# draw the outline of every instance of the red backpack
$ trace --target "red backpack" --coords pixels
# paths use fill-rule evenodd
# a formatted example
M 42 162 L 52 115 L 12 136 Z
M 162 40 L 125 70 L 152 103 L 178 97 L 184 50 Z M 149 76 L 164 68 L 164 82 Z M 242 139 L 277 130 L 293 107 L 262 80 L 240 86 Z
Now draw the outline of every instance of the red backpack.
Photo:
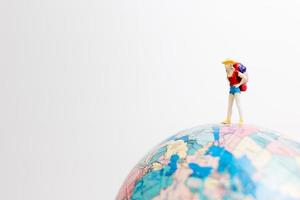
M 235 63 L 234 66 L 235 69 L 242 73 L 246 75 L 246 76 L 248 80 L 248 75 L 246 71 L 247 71 L 247 68 L 243 65 L 240 63 Z M 239 87 L 241 92 L 242 90 L 243 92 L 247 90 L 247 84 L 245 83 L 243 84 Z M 241 81 L 241 79 L 242 78 L 238 77 L 239 81 Z

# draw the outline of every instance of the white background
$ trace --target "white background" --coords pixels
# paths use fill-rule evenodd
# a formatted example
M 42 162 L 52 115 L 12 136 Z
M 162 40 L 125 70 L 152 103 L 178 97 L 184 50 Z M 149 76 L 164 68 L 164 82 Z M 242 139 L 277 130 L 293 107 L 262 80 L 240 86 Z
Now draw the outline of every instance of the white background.
M 228 85 L 222 60 L 228 57 L 241 61 L 248 68 L 250 79 L 248 85 L 249 89 L 242 97 L 246 123 L 254 124 L 276 130 L 299 140 L 300 98 L 299 60 L 300 50 L 300 1 L 293 0 L 240 1 L 236 0 L 218 1 L 184 0 L 38 0 L 1 0 L 0 5 L 0 183 L 0 199 L 11 200 L 59 200 L 114 199 L 120 186 L 131 169 L 144 154 L 161 141 L 178 131 L 198 125 L 219 122 L 225 118 L 227 103 Z M 237 121 L 237 112 L 234 108 L 234 120 Z

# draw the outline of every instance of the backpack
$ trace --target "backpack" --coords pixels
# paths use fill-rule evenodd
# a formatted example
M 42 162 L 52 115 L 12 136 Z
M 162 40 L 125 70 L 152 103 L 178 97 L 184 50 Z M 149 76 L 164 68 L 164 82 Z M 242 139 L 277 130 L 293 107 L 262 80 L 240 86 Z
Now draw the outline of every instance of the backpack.
M 242 73 L 246 75 L 247 79 L 248 79 L 247 69 L 243 64 L 239 63 L 235 63 L 234 66 L 235 69 Z M 239 88 L 241 89 L 239 90 L 243 92 L 247 90 L 247 84 L 246 83 L 242 84 Z M 239 78 L 238 76 L 239 80 L 241 80 L 240 76 Z

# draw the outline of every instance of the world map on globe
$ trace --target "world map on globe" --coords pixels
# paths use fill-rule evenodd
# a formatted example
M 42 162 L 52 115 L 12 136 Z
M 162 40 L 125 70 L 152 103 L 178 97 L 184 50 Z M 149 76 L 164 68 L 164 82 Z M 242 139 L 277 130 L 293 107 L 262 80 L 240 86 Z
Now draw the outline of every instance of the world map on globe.
M 119 200 L 194 200 L 198 199 L 205 200 L 222 200 L 243 199 L 250 200 L 254 199 L 265 200 L 274 199 L 283 200 L 293 200 L 300 199 L 300 144 L 292 140 L 285 138 L 275 131 L 250 125 L 236 125 L 210 124 L 196 127 L 182 131 L 159 144 L 144 157 L 134 168 L 129 174 L 119 191 L 116 199 Z

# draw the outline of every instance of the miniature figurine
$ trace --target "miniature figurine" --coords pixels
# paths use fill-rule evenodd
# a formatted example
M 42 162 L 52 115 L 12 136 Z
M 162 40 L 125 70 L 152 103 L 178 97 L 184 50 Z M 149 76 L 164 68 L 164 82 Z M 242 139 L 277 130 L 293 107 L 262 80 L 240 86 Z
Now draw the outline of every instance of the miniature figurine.
M 234 60 L 230 59 L 226 59 L 222 62 L 225 66 L 228 81 L 230 85 L 228 101 L 227 118 L 221 123 L 226 124 L 230 124 L 231 122 L 232 110 L 233 103 L 235 99 L 239 115 L 239 122 L 240 126 L 244 122 L 242 109 L 241 106 L 240 97 L 241 91 L 246 91 L 247 89 L 248 76 L 246 71 L 246 67 L 240 63 L 234 61 Z

